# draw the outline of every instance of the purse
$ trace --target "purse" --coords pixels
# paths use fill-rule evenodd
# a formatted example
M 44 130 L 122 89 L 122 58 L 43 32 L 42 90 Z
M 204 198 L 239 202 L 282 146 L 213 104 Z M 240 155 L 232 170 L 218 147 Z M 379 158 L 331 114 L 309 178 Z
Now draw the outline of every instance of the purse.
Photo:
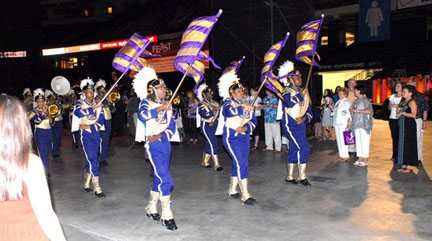
M 350 145 L 355 144 L 355 138 L 354 134 L 352 130 L 347 130 L 343 132 L 344 141 L 345 145 Z

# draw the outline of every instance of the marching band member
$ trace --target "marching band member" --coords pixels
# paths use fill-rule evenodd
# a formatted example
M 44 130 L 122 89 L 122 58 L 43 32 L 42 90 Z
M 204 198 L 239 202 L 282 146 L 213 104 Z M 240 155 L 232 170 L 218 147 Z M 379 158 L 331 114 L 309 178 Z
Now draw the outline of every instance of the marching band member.
M 48 164 L 52 140 L 52 132 L 51 127 L 53 123 L 53 119 L 47 114 L 48 108 L 45 102 L 45 98 L 43 90 L 41 88 L 37 88 L 33 93 L 35 105 L 36 107 L 30 112 L 29 117 L 30 121 L 34 124 L 35 128 L 35 136 L 37 145 L 38 153 L 45 167 L 47 173 L 49 177 L 50 174 L 49 167 L 49 162 Z
M 32 94 L 30 88 L 25 88 L 23 91 L 23 103 L 26 111 L 29 112 L 33 109 L 33 99 Z
M 154 177 L 153 178 L 153 185 L 150 192 L 150 201 L 146 208 L 146 215 L 151 219 L 156 221 L 160 220 L 163 226 L 170 230 L 176 230 L 177 228 L 170 205 L 171 190 L 173 189 L 174 184 L 169 171 L 171 148 L 170 140 L 176 131 L 175 121 L 172 112 L 172 107 L 165 101 L 166 91 L 166 87 L 163 80 L 158 78 L 153 68 L 149 67 L 144 67 L 135 77 L 133 81 L 133 87 L 137 95 L 141 100 L 138 112 L 139 123 L 136 134 L 137 138 L 143 138 L 146 142 L 145 146 L 148 157 L 153 168 Z M 160 199 L 162 210 L 161 216 L 157 210 L 157 204 Z M 167 110 L 164 116 L 161 116 L 165 109 Z M 160 117 L 162 119 L 158 125 Z
M 47 105 L 49 106 L 53 104 L 57 105 L 59 109 L 59 113 L 54 118 L 54 124 L 52 127 L 52 149 L 51 154 L 53 158 L 55 158 L 59 157 L 61 149 L 62 136 L 63 130 L 63 122 L 62 111 L 61 106 L 57 100 L 55 94 L 50 90 L 46 90 L 45 93 L 45 97 L 47 100 Z
M 101 132 L 101 141 L 102 141 L 100 149 L 100 164 L 102 167 L 108 165 L 107 161 L 106 160 L 106 156 L 108 149 L 110 138 L 112 123 L 111 121 L 112 117 L 111 113 L 110 106 L 107 100 L 106 99 L 103 103 L 104 115 L 105 119 L 104 123 L 105 129 L 106 130 Z M 100 80 L 96 82 L 95 87 L 99 97 L 102 98 L 106 93 L 106 83 L 104 80 L 100 79 Z
M 250 149 L 250 135 L 254 129 L 257 123 L 253 108 L 250 104 L 244 105 L 241 104 L 245 94 L 243 88 L 235 72 L 227 72 L 220 77 L 218 86 L 219 90 L 219 94 L 224 100 L 221 111 L 221 114 L 225 123 L 223 130 L 223 140 L 224 146 L 233 160 L 233 166 L 228 193 L 232 197 L 238 197 L 239 195 L 237 188 L 238 184 L 240 187 L 242 204 L 253 205 L 256 201 L 250 194 L 248 190 L 248 178 L 249 166 L 248 161 Z
M 305 186 L 311 186 L 306 175 L 306 167 L 308 160 L 310 149 L 306 134 L 307 123 L 312 120 L 312 114 L 309 94 L 307 89 L 301 89 L 302 81 L 301 75 L 299 71 L 294 71 L 294 64 L 287 60 L 280 68 L 280 76 L 284 75 L 290 77 L 290 83 L 283 94 L 284 103 L 283 104 L 283 113 L 282 122 L 284 131 L 289 138 L 289 150 L 287 168 L 287 174 L 285 181 L 296 185 L 297 183 L 293 176 L 295 166 L 297 165 L 299 174 L 298 181 Z
M 103 128 L 104 120 L 104 111 L 100 102 L 96 103 L 94 88 L 94 82 L 88 78 L 81 81 L 80 86 L 83 93 L 84 97 L 76 102 L 74 113 L 75 120 L 72 121 L 72 132 L 78 130 L 77 124 L 79 128 L 81 136 L 81 141 L 86 158 L 85 179 L 83 189 L 87 192 L 94 191 L 90 187 L 90 182 L 92 183 L 96 197 L 105 197 L 105 196 L 99 183 L 99 169 L 98 154 L 101 141 L 101 129 Z
M 202 84 L 198 87 L 197 96 L 200 102 L 198 106 L 198 113 L 200 117 L 201 121 L 200 125 L 201 127 L 201 131 L 206 139 L 206 145 L 201 166 L 209 168 L 213 167 L 209 163 L 210 158 L 212 157 L 214 164 L 214 168 L 218 171 L 222 171 L 223 169 L 220 165 L 218 155 L 219 150 L 217 141 L 216 132 L 220 107 L 218 103 L 213 100 L 213 91 L 205 84 Z
M 72 128 L 72 122 L 74 110 L 76 103 L 76 95 L 74 90 L 72 89 L 71 89 L 68 94 L 69 96 L 69 110 L 68 108 L 69 114 L 69 122 Z M 73 142 L 72 144 L 73 148 L 78 148 L 79 135 L 80 135 L 78 130 L 76 131 L 71 131 Z

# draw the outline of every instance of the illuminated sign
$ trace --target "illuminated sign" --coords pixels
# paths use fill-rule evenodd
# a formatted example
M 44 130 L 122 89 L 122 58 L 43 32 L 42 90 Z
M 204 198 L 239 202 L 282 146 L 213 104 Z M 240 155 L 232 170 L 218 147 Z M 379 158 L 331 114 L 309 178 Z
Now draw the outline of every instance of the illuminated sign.
M 105 49 L 118 48 L 122 47 L 127 43 L 128 39 L 124 40 L 122 40 L 107 42 L 91 44 L 75 46 L 46 49 L 42 49 L 42 55 L 45 56 L 57 55 L 73 53 L 84 52 L 101 50 Z M 159 41 L 158 40 L 157 34 L 152 36 L 145 37 L 151 41 L 151 43 Z
M 26 51 L 17 51 L 13 52 L 10 51 L 6 52 L 0 52 L 0 58 L 17 58 L 26 57 Z

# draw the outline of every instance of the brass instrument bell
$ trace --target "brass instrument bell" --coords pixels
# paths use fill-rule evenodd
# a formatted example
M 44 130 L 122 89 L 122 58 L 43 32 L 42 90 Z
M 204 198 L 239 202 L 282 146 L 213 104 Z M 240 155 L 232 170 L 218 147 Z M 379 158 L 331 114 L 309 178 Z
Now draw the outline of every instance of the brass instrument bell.
M 120 100 L 121 96 L 119 92 L 117 91 L 112 91 L 108 96 L 107 101 L 111 104 L 115 104 Z

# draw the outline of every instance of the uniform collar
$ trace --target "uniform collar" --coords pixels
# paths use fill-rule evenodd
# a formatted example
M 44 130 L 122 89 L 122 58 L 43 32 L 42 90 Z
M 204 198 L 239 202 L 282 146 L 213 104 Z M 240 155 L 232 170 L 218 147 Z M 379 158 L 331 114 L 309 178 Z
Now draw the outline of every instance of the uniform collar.
M 241 102 L 234 98 L 231 98 L 232 101 L 238 104 L 241 104 Z

